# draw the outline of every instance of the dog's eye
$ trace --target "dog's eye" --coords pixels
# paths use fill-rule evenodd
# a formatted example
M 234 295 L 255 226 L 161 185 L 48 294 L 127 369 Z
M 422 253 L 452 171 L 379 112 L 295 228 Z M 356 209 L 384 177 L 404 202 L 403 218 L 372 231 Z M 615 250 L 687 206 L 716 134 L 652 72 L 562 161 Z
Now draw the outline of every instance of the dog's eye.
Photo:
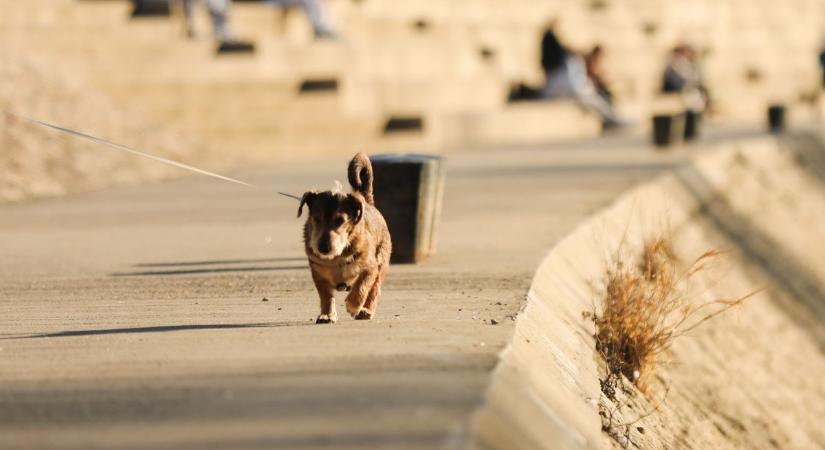
M 334 220 L 334 224 L 337 228 L 338 227 L 342 226 L 345 221 L 343 217 L 338 217 Z

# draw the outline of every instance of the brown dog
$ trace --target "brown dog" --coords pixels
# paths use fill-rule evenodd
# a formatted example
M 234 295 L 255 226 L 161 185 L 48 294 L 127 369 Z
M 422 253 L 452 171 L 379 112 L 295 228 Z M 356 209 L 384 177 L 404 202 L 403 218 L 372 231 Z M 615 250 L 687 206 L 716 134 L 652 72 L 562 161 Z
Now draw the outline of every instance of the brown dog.
M 314 282 L 320 298 L 320 314 L 315 323 L 333 323 L 337 321 L 334 290 L 347 291 L 346 306 L 347 312 L 357 320 L 368 320 L 374 317 L 382 284 L 388 268 L 391 251 L 391 239 L 385 220 L 374 205 L 372 179 L 373 175 L 371 163 L 365 154 L 357 153 L 348 166 L 348 179 L 353 191 L 350 195 L 339 191 L 309 191 L 304 194 L 299 205 L 298 218 L 302 215 L 303 205 L 308 205 L 309 214 L 304 227 L 305 248 Z

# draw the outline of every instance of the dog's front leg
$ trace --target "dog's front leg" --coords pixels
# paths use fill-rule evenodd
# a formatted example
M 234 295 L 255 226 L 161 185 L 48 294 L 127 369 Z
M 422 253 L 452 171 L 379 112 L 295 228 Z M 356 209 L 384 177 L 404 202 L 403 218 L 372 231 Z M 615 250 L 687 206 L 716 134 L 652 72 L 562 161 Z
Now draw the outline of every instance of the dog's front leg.
M 320 299 L 320 313 L 316 320 L 316 324 L 320 324 L 333 323 L 337 322 L 337 313 L 335 306 L 334 290 L 331 284 L 320 276 L 313 270 L 312 275 L 313 280 Z
M 380 265 L 378 269 L 378 273 L 372 286 L 369 291 L 366 301 L 363 306 L 365 313 L 362 310 L 361 314 L 368 314 L 370 319 L 375 316 L 378 302 L 381 292 L 381 286 L 386 275 L 387 269 L 387 265 Z
M 378 274 L 377 271 L 366 271 L 361 273 L 352 287 L 346 299 L 346 308 L 348 313 L 354 318 L 358 320 L 367 319 L 371 319 L 370 315 L 363 307 L 374 284 Z

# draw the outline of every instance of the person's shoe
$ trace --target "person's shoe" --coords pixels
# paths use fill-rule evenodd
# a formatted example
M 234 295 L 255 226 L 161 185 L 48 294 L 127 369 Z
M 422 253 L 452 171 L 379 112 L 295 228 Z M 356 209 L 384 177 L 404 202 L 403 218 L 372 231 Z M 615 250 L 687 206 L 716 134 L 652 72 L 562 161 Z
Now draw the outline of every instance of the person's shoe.
M 336 40 L 341 39 L 339 35 L 333 31 L 324 29 L 325 30 L 315 30 L 314 35 L 316 40 Z
M 255 51 L 255 44 L 251 42 L 247 41 L 232 39 L 227 39 L 219 42 L 217 50 L 217 54 L 240 53 L 250 53 Z

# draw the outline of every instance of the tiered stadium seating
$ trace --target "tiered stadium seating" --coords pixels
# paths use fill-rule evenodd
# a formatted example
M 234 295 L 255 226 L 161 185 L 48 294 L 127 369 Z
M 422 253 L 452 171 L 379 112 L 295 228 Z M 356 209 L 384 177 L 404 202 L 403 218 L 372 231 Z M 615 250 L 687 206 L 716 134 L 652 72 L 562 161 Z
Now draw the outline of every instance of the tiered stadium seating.
M 0 20 L 0 36 L 6 44 L 58 62 L 55 71 L 86 76 L 118 100 L 140 106 L 150 114 L 185 124 L 211 141 L 266 158 L 305 152 L 423 150 L 466 144 L 508 144 L 598 134 L 598 119 L 567 101 L 507 105 L 507 91 L 515 81 L 542 82 L 538 61 L 538 39 L 548 19 L 558 18 L 559 35 L 575 49 L 586 50 L 598 42 L 607 49 L 609 72 L 622 110 L 643 122 L 654 108 L 660 73 L 670 47 L 684 39 L 707 50 L 706 71 L 722 117 L 734 120 L 762 119 L 767 102 L 793 103 L 817 90 L 820 78 L 817 62 L 822 8 L 817 0 L 790 0 L 776 4 L 762 0 L 590 0 L 510 0 L 327 0 L 327 6 L 343 38 L 338 41 L 315 41 L 301 12 L 276 10 L 257 2 L 235 2 L 233 10 L 234 29 L 258 44 L 254 55 L 216 56 L 205 11 L 198 18 L 201 38 L 185 41 L 179 16 L 130 19 L 131 2 L 125 0 L 3 0 L 4 13 Z M 764 8 L 753 8 L 753 1 L 764 3 Z

